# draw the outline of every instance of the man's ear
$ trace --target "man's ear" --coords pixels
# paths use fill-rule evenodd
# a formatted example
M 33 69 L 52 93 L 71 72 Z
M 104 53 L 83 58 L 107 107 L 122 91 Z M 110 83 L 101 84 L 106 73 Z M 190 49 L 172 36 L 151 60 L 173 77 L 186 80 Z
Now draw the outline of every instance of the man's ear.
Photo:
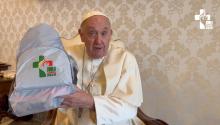
M 113 32 L 112 28 L 110 32 L 111 34 L 112 37 Z
M 78 34 L 80 35 L 81 41 L 82 42 L 84 42 L 83 38 L 83 34 L 81 29 L 78 29 Z

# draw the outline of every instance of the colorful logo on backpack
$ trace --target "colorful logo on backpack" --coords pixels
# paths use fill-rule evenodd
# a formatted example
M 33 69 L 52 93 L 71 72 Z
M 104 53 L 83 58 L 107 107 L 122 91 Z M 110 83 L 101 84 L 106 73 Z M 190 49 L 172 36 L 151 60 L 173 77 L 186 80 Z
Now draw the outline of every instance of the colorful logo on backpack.
M 41 55 L 38 57 L 38 61 L 34 62 L 33 63 L 33 68 L 38 68 L 39 70 L 39 77 L 45 77 L 52 76 L 56 76 L 56 67 L 53 66 L 53 61 L 51 60 L 46 60 L 44 56 Z

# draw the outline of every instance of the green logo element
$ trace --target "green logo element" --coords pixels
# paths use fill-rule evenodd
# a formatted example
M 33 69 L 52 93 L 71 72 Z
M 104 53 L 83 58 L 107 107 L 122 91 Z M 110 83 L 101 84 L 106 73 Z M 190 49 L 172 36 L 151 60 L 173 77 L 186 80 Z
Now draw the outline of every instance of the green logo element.
M 33 63 L 33 68 L 38 68 L 39 70 L 39 77 L 55 76 L 56 76 L 56 67 L 53 66 L 53 61 L 51 60 L 46 60 L 44 56 L 40 55 L 38 58 L 38 61 L 34 62 Z

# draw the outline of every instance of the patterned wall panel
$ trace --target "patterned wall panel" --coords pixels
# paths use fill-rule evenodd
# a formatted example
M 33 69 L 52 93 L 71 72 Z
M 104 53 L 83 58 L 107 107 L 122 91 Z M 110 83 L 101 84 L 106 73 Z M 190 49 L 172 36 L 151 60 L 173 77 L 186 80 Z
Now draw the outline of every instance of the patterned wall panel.
M 82 15 L 92 9 L 98 9 L 103 11 L 109 16 L 111 20 L 115 38 L 120 38 L 125 44 L 128 49 L 135 54 L 139 65 L 143 84 L 144 98 L 144 103 L 142 107 L 147 114 L 151 116 L 163 119 L 173 125 L 218 125 L 220 122 L 220 102 L 219 98 L 220 94 L 220 26 L 220 0 L 1 0 L 0 3 L 0 61 L 7 62 L 15 66 L 16 49 L 18 48 L 19 42 L 28 28 L 39 23 L 44 22 L 53 25 L 59 32 L 62 37 L 69 38 L 73 37 L 77 32 Z M 198 13 L 203 7 L 211 16 L 214 28 L 211 30 L 203 30 L 199 29 L 199 21 L 194 21 L 194 15 Z

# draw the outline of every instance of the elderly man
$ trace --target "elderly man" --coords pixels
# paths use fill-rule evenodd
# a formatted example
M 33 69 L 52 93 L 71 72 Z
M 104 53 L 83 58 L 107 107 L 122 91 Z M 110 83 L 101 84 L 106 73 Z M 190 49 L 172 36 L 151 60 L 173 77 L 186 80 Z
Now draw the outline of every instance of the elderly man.
M 132 120 L 136 117 L 137 109 L 141 104 L 143 100 L 142 96 L 142 92 L 141 81 L 138 66 L 135 57 L 129 52 L 125 49 L 110 43 L 112 34 L 111 24 L 109 18 L 102 13 L 98 11 L 92 11 L 85 15 L 82 22 L 80 27 L 79 32 L 81 39 L 84 44 L 73 46 L 75 47 L 68 48 L 69 54 L 76 59 L 79 71 L 77 76 L 78 78 L 77 87 L 78 87 L 76 92 L 70 95 L 64 96 L 64 100 L 62 104 L 62 108 L 58 109 L 55 124 L 60 125 L 99 125 L 103 124 L 114 125 L 128 125 L 136 123 Z

